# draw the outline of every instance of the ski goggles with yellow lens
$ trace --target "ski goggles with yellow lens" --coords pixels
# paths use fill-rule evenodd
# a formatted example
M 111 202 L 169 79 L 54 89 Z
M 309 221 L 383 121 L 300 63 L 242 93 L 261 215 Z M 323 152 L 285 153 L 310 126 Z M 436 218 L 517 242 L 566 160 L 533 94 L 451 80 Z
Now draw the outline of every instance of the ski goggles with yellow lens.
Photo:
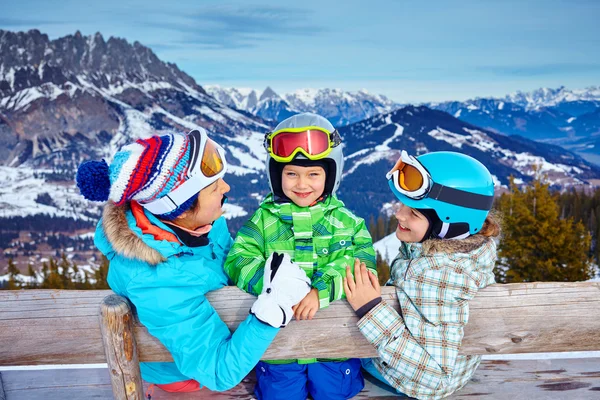
M 409 155 L 403 150 L 400 158 L 390 172 L 385 175 L 393 189 L 405 196 L 412 199 L 418 200 L 427 196 L 433 185 L 433 181 L 429 173 L 415 157 Z
M 189 163 L 186 175 L 186 180 L 173 190 L 166 195 L 160 198 L 147 203 L 141 205 L 152 213 L 158 215 L 165 214 L 173 211 L 200 191 L 225 175 L 227 167 L 224 149 L 219 145 L 208 137 L 207 132 L 203 129 L 197 129 L 188 133 L 187 137 L 189 141 L 190 152 L 189 159 Z
M 322 128 L 314 126 L 294 128 L 287 128 L 266 134 L 264 142 L 265 149 L 276 162 L 290 162 L 298 153 L 302 153 L 306 157 L 311 160 L 318 160 L 324 158 L 331 152 L 333 148 L 341 144 L 341 138 L 337 130 L 330 133 Z

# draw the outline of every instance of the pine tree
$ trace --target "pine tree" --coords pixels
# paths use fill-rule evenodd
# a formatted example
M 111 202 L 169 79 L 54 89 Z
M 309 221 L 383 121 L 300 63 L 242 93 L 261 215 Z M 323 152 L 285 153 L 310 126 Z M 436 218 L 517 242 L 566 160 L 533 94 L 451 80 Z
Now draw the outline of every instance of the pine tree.
M 376 232 L 376 228 L 375 219 L 373 215 L 371 215 L 369 219 L 369 222 L 368 229 L 374 243 L 375 242 L 379 239 L 376 238 L 377 233 Z
M 27 287 L 33 289 L 37 288 L 38 284 L 37 278 L 37 274 L 33 268 L 33 266 L 30 262 L 28 265 L 28 270 L 27 274 L 30 278 L 30 281 Z
M 104 256 L 102 256 L 102 260 L 101 264 L 95 272 L 94 276 L 96 281 L 94 285 L 94 289 L 109 289 L 107 281 L 107 277 L 109 268 L 109 264 L 108 259 Z
M 16 266 L 13 259 L 9 257 L 8 262 L 8 273 L 9 277 L 7 285 L 7 290 L 14 290 L 18 289 L 23 285 L 19 276 L 20 272 Z
M 378 278 L 380 285 L 385 285 L 385 283 L 389 280 L 390 274 L 390 267 L 388 263 L 384 260 L 379 252 L 376 252 L 376 265 L 378 276 Z
M 551 193 L 548 186 L 537 179 L 532 186 L 520 190 L 511 180 L 510 193 L 502 195 L 498 203 L 504 218 L 504 234 L 499 247 L 499 262 L 508 268 L 504 270 L 496 269 L 498 282 L 567 281 L 577 281 L 590 279 L 592 274 L 590 253 L 591 237 L 584 224 L 571 217 L 561 219 L 557 196 Z M 580 195 L 575 196 L 574 213 L 585 209 Z
M 375 240 L 379 240 L 385 237 L 386 233 L 386 226 L 384 219 L 382 215 L 379 215 L 377 219 L 376 226 L 376 231 L 377 239 Z
M 41 285 L 41 288 L 46 289 L 65 289 L 63 281 L 63 277 L 61 275 L 59 271 L 59 266 L 53 258 L 50 258 L 48 265 L 46 267 L 46 274 L 44 280 Z

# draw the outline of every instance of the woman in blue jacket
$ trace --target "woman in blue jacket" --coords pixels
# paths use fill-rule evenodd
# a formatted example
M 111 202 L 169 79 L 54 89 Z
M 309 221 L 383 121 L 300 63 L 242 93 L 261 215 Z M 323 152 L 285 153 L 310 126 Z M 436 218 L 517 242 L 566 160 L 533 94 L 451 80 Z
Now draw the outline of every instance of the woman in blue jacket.
M 303 271 L 286 258 L 275 256 L 266 268 L 275 270 L 267 275 L 273 279 L 252 306 L 251 313 L 232 334 L 205 297 L 206 293 L 227 285 L 228 281 L 222 267 L 232 241 L 222 214 L 222 205 L 230 188 L 223 178 L 227 167 L 223 148 L 209 139 L 205 130 L 194 130 L 187 135 L 173 134 L 140 139 L 117 152 L 109 167 L 104 160 L 84 162 L 78 169 L 77 184 L 84 197 L 94 201 L 108 201 L 96 230 L 95 245 L 110 261 L 108 283 L 113 291 L 129 299 L 136 309 L 140 320 L 147 328 L 172 354 L 174 363 L 141 363 L 142 378 L 168 391 L 193 391 L 205 386 L 211 390 L 224 391 L 236 386 L 255 366 L 281 327 L 288 323 L 293 313 L 291 307 L 299 302 L 309 291 L 309 282 Z

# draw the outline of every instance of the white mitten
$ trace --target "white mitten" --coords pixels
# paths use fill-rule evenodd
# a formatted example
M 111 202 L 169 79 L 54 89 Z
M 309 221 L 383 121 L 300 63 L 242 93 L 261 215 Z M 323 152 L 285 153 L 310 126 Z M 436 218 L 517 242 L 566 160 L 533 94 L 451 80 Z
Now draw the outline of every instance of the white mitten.
M 293 312 L 292 307 L 297 304 L 307 295 L 310 290 L 310 281 L 303 270 L 291 261 L 289 255 L 283 254 L 273 253 L 267 260 L 265 264 L 262 293 L 258 297 L 250 311 L 253 314 L 260 320 L 274 327 L 283 327 L 287 325 L 293 316 Z

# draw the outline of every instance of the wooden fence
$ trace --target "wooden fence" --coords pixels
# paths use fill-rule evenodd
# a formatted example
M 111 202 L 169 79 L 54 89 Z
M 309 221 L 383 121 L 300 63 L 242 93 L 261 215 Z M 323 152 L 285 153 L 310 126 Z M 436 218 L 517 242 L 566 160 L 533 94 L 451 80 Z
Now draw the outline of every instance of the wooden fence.
M 142 399 L 142 387 L 139 371 L 139 361 L 171 361 L 170 353 L 131 315 L 128 303 L 109 291 L 24 290 L 20 291 L 0 291 L 0 366 L 56 364 L 109 363 L 115 398 Z M 470 304 L 470 316 L 461 350 L 462 354 L 495 354 L 578 351 L 600 351 L 600 282 L 581 282 L 577 283 L 536 283 L 493 285 L 481 290 Z M 313 321 L 294 321 L 279 333 L 265 355 L 265 359 L 347 357 L 376 357 L 375 349 L 365 340 L 356 327 L 357 318 L 347 302 L 339 301 L 318 312 Z M 227 287 L 209 294 L 208 299 L 228 326 L 233 330 L 246 318 L 250 307 L 255 298 L 234 287 Z M 382 296 L 397 308 L 397 302 L 393 288 L 385 287 Z M 319 344 L 326 340 L 330 345 L 325 347 Z

